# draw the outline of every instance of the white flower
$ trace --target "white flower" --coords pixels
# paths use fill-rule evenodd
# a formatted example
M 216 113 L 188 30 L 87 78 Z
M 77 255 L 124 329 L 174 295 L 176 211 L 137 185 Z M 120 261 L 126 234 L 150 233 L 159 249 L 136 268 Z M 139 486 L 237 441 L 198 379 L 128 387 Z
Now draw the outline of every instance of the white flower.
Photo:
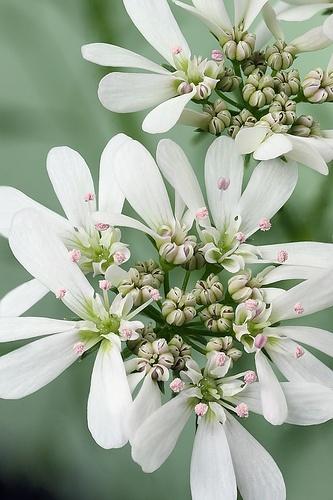
M 279 326 L 280 321 L 299 318 L 325 309 L 333 305 L 333 284 L 331 272 L 318 272 L 316 277 L 311 278 L 285 292 L 272 296 L 269 307 L 264 303 L 258 300 L 256 309 L 250 312 L 245 303 L 239 305 L 236 310 L 234 329 L 237 339 L 243 343 L 245 348 L 249 352 L 255 352 L 255 358 L 258 376 L 261 386 L 261 398 L 263 413 L 266 419 L 274 425 L 278 425 L 286 421 L 288 413 L 286 399 L 283 389 L 276 376 L 269 361 L 262 351 L 266 351 L 272 361 L 283 375 L 291 382 L 306 382 L 319 384 L 333 389 L 333 371 L 326 366 L 298 343 L 308 345 L 333 357 L 333 333 L 319 329 L 305 326 Z
M 321 0 L 284 0 L 284 2 L 278 2 L 277 6 L 279 11 L 278 18 L 287 21 L 291 21 L 302 22 L 327 9 L 333 9 L 333 1 L 331 0 L 325 2 Z M 333 39 L 333 15 L 331 15 L 323 22 L 323 31 L 328 38 Z
M 56 194 L 67 218 L 61 216 L 45 207 L 14 188 L 4 186 L 0 187 L 0 232 L 3 236 L 8 237 L 12 221 L 16 213 L 24 208 L 33 207 L 39 210 L 44 216 L 50 229 L 62 239 L 68 249 L 70 258 L 79 265 L 84 272 L 104 273 L 111 264 L 120 264 L 129 260 L 130 252 L 126 245 L 120 241 L 121 234 L 119 229 L 115 229 L 107 225 L 96 227 L 92 219 L 92 215 L 96 210 L 96 197 L 92 178 L 89 169 L 84 160 L 77 152 L 67 147 L 56 147 L 49 152 L 47 160 L 47 171 Z M 99 194 L 98 203 L 100 209 L 120 213 L 123 206 L 124 198 L 118 187 L 114 176 L 112 163 L 116 151 L 127 140 L 127 136 L 120 134 L 109 141 L 101 156 L 99 183 Z M 0 316 L 14 316 L 21 315 L 42 298 L 49 291 L 42 284 L 35 280 L 31 280 L 8 293 L 0 302 Z
M 131 311 L 133 303 L 130 297 L 123 298 L 118 294 L 109 307 L 108 300 L 103 300 L 97 295 L 78 266 L 69 258 L 67 249 L 48 224 L 48 219 L 38 210 L 29 208 L 21 211 L 14 217 L 9 242 L 14 255 L 27 271 L 58 297 L 78 317 L 78 321 L 63 321 L 45 318 L 0 318 L 0 340 L 4 342 L 48 335 L 42 339 L 35 341 L 0 358 L 0 397 L 8 399 L 17 399 L 33 393 L 53 380 L 84 353 L 100 343 L 93 370 L 88 405 L 88 426 L 96 442 L 104 448 L 121 447 L 128 441 L 128 432 L 126 420 L 132 401 L 121 354 L 121 342 L 125 328 L 133 333 L 132 338 L 138 337 L 136 330 L 145 326 L 140 322 L 131 319 L 141 310 Z
M 171 207 L 169 197 L 160 172 L 152 156 L 138 141 L 130 140 L 118 150 L 114 160 L 115 173 L 119 187 L 134 210 L 144 221 L 146 225 L 130 217 L 108 211 L 96 213 L 95 222 L 119 226 L 125 226 L 140 230 L 149 235 L 155 242 L 162 260 L 175 265 L 182 264 L 187 261 L 193 256 L 196 238 L 187 234 L 193 225 L 194 215 L 185 210 L 185 206 L 177 196 L 174 211 Z
M 167 62 L 168 69 L 126 49 L 112 45 L 100 43 L 86 45 L 82 47 L 82 54 L 85 59 L 103 66 L 129 67 L 147 71 L 150 73 L 126 73 L 114 72 L 104 77 L 100 83 L 98 93 L 100 101 L 109 110 L 122 113 L 137 111 L 155 107 L 146 117 L 143 123 L 143 130 L 150 133 L 158 133 L 167 132 L 175 125 L 187 103 L 192 99 L 201 100 L 207 99 L 218 82 L 217 77 L 223 64 L 200 57 L 191 57 L 191 51 L 184 37 L 181 32 L 166 0 L 124 0 L 125 7 L 133 22 L 145 38 L 162 56 Z
M 283 156 L 288 160 L 292 160 L 305 165 L 317 171 L 322 174 L 327 175 L 328 171 L 327 163 L 333 160 L 333 135 L 332 131 L 322 131 L 322 136 L 300 137 L 292 134 L 272 133 L 271 128 L 261 122 L 253 127 L 242 127 L 238 133 L 235 140 L 238 149 L 241 154 L 253 153 L 253 157 L 257 160 L 269 160 Z

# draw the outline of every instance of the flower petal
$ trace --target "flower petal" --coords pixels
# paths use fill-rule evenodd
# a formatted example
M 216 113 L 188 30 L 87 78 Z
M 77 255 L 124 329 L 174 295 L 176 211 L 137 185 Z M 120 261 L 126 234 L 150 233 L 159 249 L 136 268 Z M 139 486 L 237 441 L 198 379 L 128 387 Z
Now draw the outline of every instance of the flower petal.
M 251 153 L 257 149 L 264 140 L 267 135 L 269 128 L 265 126 L 255 126 L 253 127 L 242 127 L 235 138 L 235 142 L 237 147 L 240 154 L 247 154 Z
M 332 3 L 326 3 L 312 3 L 308 5 L 301 5 L 294 7 L 290 7 L 282 12 L 278 15 L 278 19 L 285 21 L 295 21 L 299 22 L 304 21 L 309 19 L 318 13 L 327 8 L 331 7 Z
M 293 266 L 310 266 L 316 268 L 326 269 L 330 267 L 330 263 L 333 262 L 333 244 L 329 243 L 313 242 L 305 241 L 307 242 L 298 242 L 259 246 L 258 248 L 263 260 L 278 263 L 277 257 L 280 251 L 286 251 L 288 255 L 287 259 L 284 263 L 284 267 Z
M 237 500 L 237 490 L 235 474 L 232 460 L 227 439 L 223 425 L 214 419 L 209 419 L 204 417 L 199 419 L 198 425 L 195 437 L 191 461 L 191 471 L 190 476 L 192 500 L 215 500 L 217 497 L 217 492 L 220 492 L 224 500 Z
M 289 43 L 296 48 L 298 52 L 313 52 L 327 47 L 332 44 L 332 39 L 326 35 L 326 28 L 324 32 L 323 26 L 319 26 L 311 29 L 299 37 Z
M 157 382 L 152 380 L 151 374 L 149 372 L 144 379 L 142 386 L 132 405 L 129 416 L 128 425 L 130 442 L 140 427 L 146 420 L 151 415 L 159 408 L 161 407 L 161 393 Z
M 268 0 L 247 0 L 247 4 L 248 4 L 244 20 L 244 30 L 248 30 L 254 21 L 256 20 L 265 4 L 266 4 Z
M 156 232 L 152 231 L 149 227 L 145 225 L 133 218 L 119 213 L 115 214 L 107 212 L 96 212 L 92 217 L 96 224 L 100 223 L 107 224 L 114 226 L 125 227 L 136 229 L 150 235 L 155 239 L 159 239 L 159 235 Z
M 33 279 L 22 284 L 8 292 L 0 301 L 0 317 L 9 317 L 20 316 L 42 299 L 50 290 L 42 284 L 37 279 Z
M 301 266 L 292 266 L 283 264 L 274 268 L 265 275 L 260 281 L 261 286 L 274 283 L 281 281 L 288 280 L 301 280 L 313 278 L 317 276 L 318 272 L 317 268 L 313 267 Z M 260 253 L 262 247 L 257 247 Z M 266 288 L 265 288 L 260 289 L 265 292 Z M 281 292 L 286 290 L 279 289 Z
M 142 0 L 138 3 L 137 0 L 123 0 L 126 10 L 132 21 L 140 32 L 153 47 L 172 65 L 174 64 L 173 55 L 174 48 L 181 48 L 185 57 L 190 57 L 191 53 L 187 43 L 176 21 L 166 0 Z
M 304 138 L 292 136 L 290 133 L 289 138 L 293 145 L 293 149 L 288 154 L 288 158 L 304 165 L 324 175 L 328 175 L 328 167 L 324 159 L 314 147 Z
M 0 342 L 6 342 L 25 339 L 47 335 L 62 333 L 78 328 L 79 322 L 68 321 L 37 317 L 13 317 L 11 318 L 0 318 Z
M 206 25 L 211 32 L 219 39 L 224 33 L 223 26 L 226 28 L 227 21 L 226 18 L 222 24 L 218 22 L 214 12 L 207 9 L 202 10 L 198 7 L 194 7 L 184 2 L 176 0 L 173 0 L 176 5 L 182 8 L 193 15 Z M 196 3 L 210 3 L 219 4 L 218 7 L 219 8 L 223 5 L 222 1 L 210 0 L 200 0 Z M 231 27 L 230 28 L 232 31 L 232 26 L 230 22 Z
M 253 155 L 254 159 L 261 160 L 268 160 L 272 159 L 277 158 L 286 154 L 291 151 L 293 146 L 291 142 L 286 135 L 276 133 L 272 135 L 265 140 L 256 150 Z
M 277 14 L 275 10 L 270 4 L 266 3 L 262 11 L 264 20 L 266 24 L 267 27 L 277 40 L 284 40 L 285 38 L 282 28 L 280 24 L 277 19 Z
M 119 339 L 114 335 L 112 335 L 112 341 L 103 341 L 98 351 L 93 369 L 87 410 L 88 426 L 91 433 L 97 444 L 106 449 L 119 448 L 125 445 L 128 441 L 127 416 L 132 404 L 132 400 L 123 361 L 121 356 Z
M 317 328 L 305 326 L 279 326 L 271 329 L 276 335 L 283 337 L 287 337 L 294 340 L 294 341 L 303 343 L 325 353 L 333 358 L 333 332 L 327 331 Z
M 331 40 L 333 40 L 333 15 L 330 15 L 325 21 L 323 25 L 323 27 L 324 35 L 330 39 Z M 330 5 L 331 7 L 331 4 Z
M 52 381 L 57 377 L 78 358 L 73 348 L 79 337 L 77 329 L 40 339 L 0 357 L 0 397 L 6 399 L 15 399 L 22 398 L 33 393 L 46 385 Z
M 288 414 L 287 423 L 298 425 L 317 425 L 328 421 L 333 418 L 333 390 L 326 387 L 320 384 L 302 383 L 294 383 L 286 382 L 281 384 L 288 404 Z
M 139 111 L 155 106 L 168 99 L 176 95 L 176 81 L 174 76 L 154 74 L 126 73 L 113 72 L 105 76 L 100 82 L 98 92 L 99 98 L 104 107 L 113 112 L 124 113 Z

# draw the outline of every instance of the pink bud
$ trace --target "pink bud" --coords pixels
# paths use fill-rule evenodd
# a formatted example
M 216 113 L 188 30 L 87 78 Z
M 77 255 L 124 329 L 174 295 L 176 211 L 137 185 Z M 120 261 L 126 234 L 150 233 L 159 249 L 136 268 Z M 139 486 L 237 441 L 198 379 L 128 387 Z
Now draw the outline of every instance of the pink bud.
M 107 291 L 111 289 L 112 288 L 112 284 L 107 280 L 100 280 L 99 283 L 99 288 L 105 291 Z
M 261 349 L 264 348 L 267 343 L 268 340 L 266 336 L 261 334 L 260 334 L 255 337 L 255 339 L 254 344 L 257 349 Z
M 217 185 L 219 190 L 225 191 L 229 188 L 230 184 L 230 180 L 229 178 L 221 177 L 218 180 Z
M 150 288 L 149 293 L 151 297 L 154 301 L 157 301 L 161 299 L 161 296 L 158 290 L 156 289 L 151 289 Z
M 245 301 L 245 304 L 246 310 L 251 311 L 256 311 L 258 306 L 258 304 L 256 300 L 252 299 L 249 299 Z
M 241 244 L 245 242 L 246 241 L 246 237 L 243 232 L 239 232 L 235 235 L 237 242 L 238 240 Z
M 72 249 L 74 250 L 69 251 L 69 255 L 72 262 L 74 263 L 78 263 L 81 257 L 81 253 L 80 250 L 76 249 Z
M 218 62 L 222 62 L 224 59 L 224 55 L 222 51 L 218 49 L 213 49 L 211 53 L 211 57 L 214 61 Z
M 301 303 L 296 303 L 294 306 L 294 310 L 297 315 L 302 315 L 304 313 L 304 309 Z
M 126 257 L 124 253 L 125 252 L 117 251 L 116 251 L 113 256 L 114 262 L 119 265 L 125 262 L 126 261 Z
M 83 353 L 85 348 L 85 344 L 82 342 L 77 342 L 73 347 L 74 352 L 79 356 L 81 356 Z
M 121 337 L 125 340 L 130 340 L 135 332 L 134 331 L 133 329 L 127 328 L 122 328 L 120 332 Z
M 179 46 L 176 46 L 172 48 L 172 54 L 175 55 L 180 55 L 178 54 L 182 53 L 183 49 Z
M 300 346 L 297 346 L 295 350 L 295 354 L 294 354 L 296 359 L 298 359 L 302 357 L 302 355 L 303 357 L 305 353 L 304 349 Z
M 61 290 L 60 288 L 56 294 L 56 298 L 59 299 L 63 299 L 65 296 L 67 292 L 67 290 L 63 288 Z
M 85 194 L 84 199 L 85 202 L 93 201 L 95 199 L 95 195 L 93 193 L 89 192 Z
M 277 260 L 279 263 L 283 263 L 287 261 L 289 256 L 287 251 L 283 250 L 280 250 L 277 255 Z
M 245 403 L 240 403 L 236 408 L 236 412 L 239 417 L 242 418 L 248 418 L 249 414 L 249 412 L 248 405 Z
M 257 380 L 257 376 L 255 372 L 253 371 L 249 371 L 245 374 L 244 378 L 244 382 L 248 385 L 249 385 L 256 382 Z
M 259 222 L 259 229 L 262 231 L 266 231 L 270 230 L 272 226 L 270 220 L 267 218 L 262 218 Z
M 111 225 L 102 223 L 98 223 L 94 225 L 97 230 L 102 232 L 107 230 L 111 227 L 109 226 Z
M 207 208 L 205 207 L 201 207 L 196 213 L 196 218 L 200 219 L 204 219 L 209 216 L 208 215 L 209 213 Z
M 185 385 L 185 383 L 179 378 L 175 378 L 170 384 L 170 389 L 175 393 L 179 393 L 184 389 Z
M 204 403 L 198 403 L 195 407 L 195 411 L 196 415 L 202 417 L 207 413 L 208 409 L 208 405 Z

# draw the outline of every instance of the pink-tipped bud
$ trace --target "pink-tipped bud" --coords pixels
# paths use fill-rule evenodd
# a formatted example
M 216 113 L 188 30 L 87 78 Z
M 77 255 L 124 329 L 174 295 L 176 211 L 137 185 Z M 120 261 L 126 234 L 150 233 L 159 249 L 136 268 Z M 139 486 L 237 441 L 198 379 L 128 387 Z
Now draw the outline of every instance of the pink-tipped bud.
M 198 403 L 195 407 L 194 409 L 197 416 L 202 417 L 207 413 L 208 409 L 208 405 L 204 403 Z
M 211 57 L 214 61 L 219 62 L 225 61 L 224 60 L 225 58 L 223 53 L 222 51 L 218 49 L 213 49 L 211 53 Z
M 170 384 L 170 389 L 175 393 L 179 393 L 184 389 L 185 385 L 185 383 L 179 378 L 175 378 Z
M 269 219 L 267 218 L 261 218 L 259 222 L 259 229 L 262 231 L 267 231 L 271 229 L 272 225 Z
M 60 300 L 64 298 L 67 292 L 67 290 L 63 288 L 61 290 L 60 288 L 56 294 L 55 294 L 57 299 L 61 299 Z
M 245 374 L 244 378 L 244 382 L 248 385 L 249 385 L 256 382 L 257 380 L 257 376 L 255 372 L 253 371 L 249 371 Z
M 72 249 L 74 250 L 69 251 L 69 255 L 72 262 L 74 263 L 78 263 L 81 257 L 81 253 L 80 250 L 76 249 Z
M 151 298 L 155 301 L 157 301 L 161 299 L 161 297 L 160 293 L 158 289 L 153 289 L 153 288 L 149 290 L 149 294 Z
M 229 178 L 221 177 L 218 180 L 217 185 L 219 190 L 224 191 L 225 191 L 229 188 L 230 184 L 230 180 Z
M 125 262 L 126 260 L 126 256 L 123 252 L 119 251 L 116 251 L 113 256 L 114 262 L 119 265 Z
M 102 232 L 107 230 L 111 227 L 110 226 L 109 224 L 102 223 L 98 223 L 94 225 L 97 230 Z
M 89 192 L 85 194 L 84 197 L 84 201 L 86 202 L 93 201 L 95 199 L 95 195 L 93 193 Z
M 289 256 L 287 251 L 283 250 L 280 250 L 277 255 L 277 260 L 279 263 L 283 263 L 287 261 Z
M 109 291 L 112 287 L 112 283 L 107 280 L 100 280 L 99 283 L 99 288 L 104 291 Z
M 224 352 L 218 352 L 216 356 L 216 365 L 220 367 L 223 367 L 226 363 L 229 358 Z
M 183 82 L 179 85 L 178 90 L 179 94 L 181 94 L 182 95 L 191 93 L 193 90 L 193 86 L 187 82 Z
M 257 349 L 261 349 L 264 348 L 267 343 L 268 340 L 266 336 L 262 334 L 260 334 L 255 337 L 255 339 L 254 344 Z
M 206 207 L 202 207 L 195 214 L 197 219 L 203 219 L 207 218 L 209 213 L 207 208 Z
M 178 46 L 176 46 L 172 48 L 172 53 L 173 55 L 177 55 L 181 54 L 183 50 L 182 47 Z
M 297 315 L 302 315 L 304 313 L 304 309 L 301 303 L 296 303 L 294 306 L 294 310 Z
M 252 312 L 257 310 L 258 304 L 256 300 L 252 299 L 249 299 L 245 301 L 245 305 L 246 309 L 247 310 Z
M 135 333 L 135 331 L 129 328 L 122 328 L 120 332 L 121 337 L 125 340 L 130 340 Z
M 73 347 L 74 352 L 79 356 L 80 356 L 84 353 L 85 345 L 83 342 L 77 342 Z
M 296 359 L 298 359 L 302 357 L 303 355 L 304 357 L 305 352 L 303 348 L 302 347 L 298 345 L 295 350 L 295 351 L 294 355 Z
M 242 244 L 243 243 L 246 241 L 246 236 L 241 232 L 237 232 L 235 236 L 237 241 Z
M 245 403 L 240 403 L 236 408 L 236 414 L 241 418 L 248 418 L 249 414 L 249 412 L 248 405 Z

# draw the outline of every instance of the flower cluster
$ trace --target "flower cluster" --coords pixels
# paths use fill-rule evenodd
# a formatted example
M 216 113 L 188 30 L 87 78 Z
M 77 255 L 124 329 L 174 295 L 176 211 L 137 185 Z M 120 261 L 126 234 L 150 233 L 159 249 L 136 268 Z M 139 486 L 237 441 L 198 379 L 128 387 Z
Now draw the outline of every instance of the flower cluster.
M 83 57 L 106 66 L 135 67 L 150 73 L 110 73 L 100 82 L 99 99 L 112 111 L 129 112 L 157 105 L 144 120 L 144 131 L 166 132 L 180 119 L 215 135 L 204 163 L 204 190 L 182 147 L 167 138 L 159 141 L 155 157 L 140 143 L 121 133 L 108 142 L 101 156 L 98 199 L 88 167 L 80 154 L 67 147 L 53 148 L 47 158 L 47 172 L 66 217 L 60 216 L 12 187 L 0 187 L 0 231 L 8 240 L 14 256 L 33 278 L 9 292 L 0 302 L 0 342 L 36 339 L 0 358 L 0 397 L 10 399 L 25 397 L 49 383 L 76 361 L 95 354 L 88 403 L 88 427 L 95 441 L 105 449 L 122 447 L 130 441 L 133 459 L 146 472 L 154 472 L 168 458 L 187 422 L 194 416 L 196 427 L 191 466 L 191 488 L 193 500 L 222 498 L 237 500 L 237 488 L 245 500 L 286 500 L 286 488 L 277 464 L 239 422 L 252 412 L 260 414 L 272 425 L 292 424 L 305 425 L 319 424 L 333 418 L 333 372 L 305 347 L 309 346 L 333 357 L 333 333 L 297 323 L 307 316 L 333 306 L 333 244 L 307 241 L 261 245 L 256 240 L 256 232 L 264 238 L 274 226 L 274 218 L 291 196 L 298 181 L 298 161 L 324 174 L 333 155 L 332 133 L 323 131 L 312 116 L 297 115 L 297 104 L 303 100 L 314 103 L 333 102 L 333 68 L 312 70 L 303 80 L 293 65 L 299 52 L 323 48 L 330 43 L 332 16 L 321 26 L 293 41 L 285 40 L 279 20 L 317 13 L 320 4 L 273 9 L 266 0 L 235 2 L 234 20 L 230 20 L 222 0 L 174 2 L 203 21 L 220 44 L 209 60 L 192 54 L 165 0 L 123 0 L 132 21 L 168 62 L 161 66 L 127 50 L 102 43 L 83 47 Z M 68 320 L 26 316 L 30 308 L 50 292 L 71 311 Z M 138 262 L 129 262 L 135 249 L 122 242 L 121 227 L 146 234 L 152 251 Z M 275 39 L 271 45 L 261 45 L 250 26 L 262 13 L 262 33 L 269 28 Z M 244 152 L 260 160 L 246 177 Z M 184 108 L 190 101 L 203 107 L 200 112 Z M 133 216 L 125 215 L 124 201 L 131 205 Z M 237 100 L 224 95 L 233 92 Z

